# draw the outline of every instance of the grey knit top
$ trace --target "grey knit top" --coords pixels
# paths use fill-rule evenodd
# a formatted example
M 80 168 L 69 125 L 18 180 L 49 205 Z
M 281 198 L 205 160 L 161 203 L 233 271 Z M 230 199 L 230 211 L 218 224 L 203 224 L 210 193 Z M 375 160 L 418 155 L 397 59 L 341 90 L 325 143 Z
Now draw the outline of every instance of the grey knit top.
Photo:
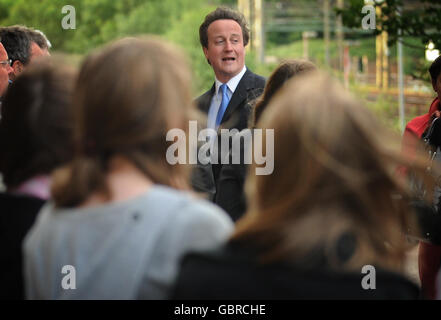
M 184 254 L 190 251 L 208 250 L 226 241 L 233 229 L 233 224 L 227 215 L 220 209 L 205 201 L 196 199 L 185 193 L 163 186 L 155 186 L 144 194 L 130 200 L 86 208 L 59 209 L 50 202 L 42 208 L 35 224 L 27 235 L 23 244 L 25 286 L 27 298 L 32 299 L 166 299 L 177 275 L 180 260 Z

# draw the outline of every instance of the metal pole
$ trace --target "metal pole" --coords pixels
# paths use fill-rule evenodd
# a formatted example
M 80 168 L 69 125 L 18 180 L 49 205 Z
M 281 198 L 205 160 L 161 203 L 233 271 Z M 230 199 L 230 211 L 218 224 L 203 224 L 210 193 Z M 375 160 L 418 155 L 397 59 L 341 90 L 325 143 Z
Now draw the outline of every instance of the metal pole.
M 256 52 L 256 58 L 259 64 L 264 62 L 264 41 L 263 18 L 263 0 L 254 0 L 254 45 Z
M 387 42 L 388 40 L 388 34 L 385 30 L 382 33 L 382 84 L 384 89 L 387 89 L 389 86 L 389 60 L 388 62 L 389 56 L 389 51 Z
M 399 112 L 400 128 L 402 133 L 404 132 L 405 126 L 405 120 L 404 97 L 404 90 L 403 67 L 403 62 L 402 45 L 401 40 L 402 30 L 398 29 L 397 51 L 398 73 L 398 90 L 399 94 L 398 98 L 399 102 Z M 397 14 L 400 15 L 400 9 L 398 9 Z
M 309 50 L 308 37 L 308 33 L 307 31 L 303 31 L 302 33 L 303 45 L 303 59 L 308 60 L 309 58 Z
M 324 0 L 323 4 L 324 24 L 324 36 L 325 56 L 325 63 L 326 67 L 330 67 L 329 47 L 330 32 L 329 25 L 329 0 Z
M 343 41 L 344 37 L 343 32 L 342 19 L 340 15 L 337 19 L 336 24 L 336 29 L 337 43 L 339 55 L 339 67 L 338 67 L 340 71 L 343 71 Z M 344 6 L 344 0 L 337 0 L 337 7 L 339 8 L 343 8 Z
M 383 59 L 382 54 L 383 56 L 383 43 L 382 34 L 380 34 L 376 36 L 376 87 L 378 88 L 382 88 L 383 86 L 382 79 L 383 81 L 382 73 L 383 75 Z M 376 7 L 376 13 L 377 17 L 381 17 L 381 9 L 378 5 L 378 7 Z
M 238 0 L 238 9 L 244 16 L 249 25 L 251 31 L 252 29 L 253 31 L 253 22 L 251 19 L 250 0 Z M 250 37 L 250 42 L 246 49 L 247 52 L 250 52 L 254 44 L 253 43 L 253 39 L 254 38 Z

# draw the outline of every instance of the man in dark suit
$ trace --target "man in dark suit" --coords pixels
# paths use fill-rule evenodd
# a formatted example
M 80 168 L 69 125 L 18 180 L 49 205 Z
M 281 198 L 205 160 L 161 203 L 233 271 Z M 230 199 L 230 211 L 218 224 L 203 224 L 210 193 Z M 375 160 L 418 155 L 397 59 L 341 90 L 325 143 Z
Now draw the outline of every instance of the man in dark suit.
M 30 62 L 37 57 L 50 55 L 48 50 L 49 48 L 47 41 L 44 35 L 32 29 L 19 25 L 13 25 L 15 26 L 1 27 L 0 30 L 0 37 L 2 40 L 3 45 L 9 57 L 12 61 L 11 66 L 12 70 L 9 74 L 10 82 L 14 81 Z
M 0 107 L 1 105 L 2 97 L 3 97 L 8 87 L 9 73 L 13 71 L 10 65 L 10 61 L 7 53 L 2 43 L 1 42 L 1 37 L 0 40 Z
M 226 8 L 218 8 L 207 15 L 199 30 L 200 42 L 207 61 L 213 69 L 215 76 L 215 81 L 210 90 L 196 99 L 197 107 L 208 116 L 207 123 L 207 128 L 213 129 L 219 132 L 220 128 L 241 130 L 247 127 L 248 119 L 251 111 L 250 102 L 255 99 L 262 93 L 265 83 L 265 79 L 247 69 L 245 65 L 245 48 L 249 40 L 249 33 L 244 16 L 239 12 Z M 216 181 L 220 168 L 219 164 L 198 165 L 193 176 L 193 186 L 195 190 L 208 193 L 210 199 L 214 197 L 216 190 Z

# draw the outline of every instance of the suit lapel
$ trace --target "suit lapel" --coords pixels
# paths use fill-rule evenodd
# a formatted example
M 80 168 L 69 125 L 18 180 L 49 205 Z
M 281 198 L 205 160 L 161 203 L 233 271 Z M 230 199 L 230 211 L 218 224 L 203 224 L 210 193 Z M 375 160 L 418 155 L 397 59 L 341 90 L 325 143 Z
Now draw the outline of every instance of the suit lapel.
M 213 84 L 212 88 L 208 91 L 203 94 L 198 100 L 197 103 L 198 109 L 206 114 L 208 114 L 211 103 L 211 101 L 215 91 L 215 84 Z
M 221 123 L 223 123 L 228 120 L 231 115 L 242 103 L 247 97 L 248 91 L 251 81 L 250 77 L 252 74 L 247 68 L 247 70 L 240 81 L 235 91 L 232 96 L 232 97 L 224 114 Z

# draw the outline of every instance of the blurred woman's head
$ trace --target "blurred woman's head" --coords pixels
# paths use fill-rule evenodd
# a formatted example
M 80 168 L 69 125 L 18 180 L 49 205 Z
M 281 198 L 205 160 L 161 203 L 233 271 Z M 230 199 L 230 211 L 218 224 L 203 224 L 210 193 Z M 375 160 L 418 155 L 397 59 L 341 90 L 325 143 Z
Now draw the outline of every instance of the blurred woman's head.
M 348 268 L 373 263 L 388 267 L 397 267 L 403 260 L 405 243 L 403 235 L 410 222 L 405 196 L 398 200 L 394 195 L 404 193 L 404 184 L 394 176 L 395 166 L 401 163 L 399 138 L 383 128 L 364 107 L 340 86 L 338 81 L 327 76 L 314 73 L 291 80 L 271 102 L 259 123 L 259 127 L 274 129 L 274 172 L 270 175 L 250 176 L 246 186 L 250 207 L 248 213 L 239 223 L 233 241 L 249 239 L 259 242 L 266 248 L 265 259 L 299 259 L 307 256 L 316 249 L 322 250 L 330 264 L 339 263 L 339 240 L 346 235 L 353 238 L 353 252 L 345 263 Z M 256 170 L 254 164 L 249 170 Z
M 74 105 L 75 109 L 75 157 L 71 165 L 57 173 L 53 193 L 58 206 L 74 206 L 79 204 L 93 192 L 101 192 L 108 195 L 105 177 L 109 170 L 109 163 L 116 156 L 124 158 L 153 182 L 172 186 L 173 180 L 182 176 L 183 166 L 171 166 L 166 160 L 166 152 L 168 145 L 165 137 L 168 130 L 172 128 L 187 129 L 189 107 L 191 106 L 190 77 L 186 62 L 174 48 L 154 38 L 127 38 L 118 41 L 87 57 L 82 66 L 75 89 Z
M 252 128 L 256 125 L 261 116 L 271 99 L 280 88 L 290 79 L 296 76 L 305 74 L 312 71 L 314 71 L 317 69 L 313 63 L 306 60 L 300 60 L 294 59 L 292 60 L 287 60 L 283 62 L 276 68 L 268 79 L 266 83 L 262 97 L 258 101 L 254 109 L 254 115 L 252 118 Z
M 0 171 L 3 176 L 3 180 L 8 189 L 14 189 L 26 181 L 38 175 L 48 175 L 54 169 L 70 160 L 72 156 L 71 142 L 72 138 L 72 120 L 71 107 L 72 91 L 76 73 L 71 69 L 53 61 L 43 59 L 29 66 L 9 88 L 1 109 L 0 132 Z

